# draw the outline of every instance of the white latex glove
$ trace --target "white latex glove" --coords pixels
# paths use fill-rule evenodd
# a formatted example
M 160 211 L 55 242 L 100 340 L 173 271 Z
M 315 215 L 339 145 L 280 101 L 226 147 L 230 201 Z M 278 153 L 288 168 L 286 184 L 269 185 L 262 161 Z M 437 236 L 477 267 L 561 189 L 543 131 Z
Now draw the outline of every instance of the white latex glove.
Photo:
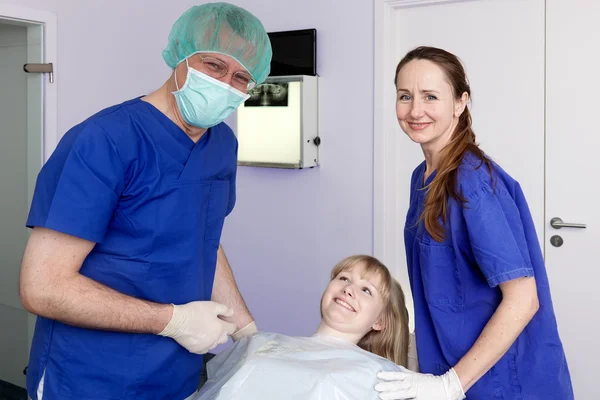
M 159 335 L 172 338 L 183 347 L 192 353 L 199 354 L 203 354 L 215 348 L 216 346 L 227 342 L 228 338 L 235 330 L 235 325 L 227 322 L 219 318 L 219 315 L 229 317 L 233 315 L 233 310 L 222 304 L 210 301 L 196 301 L 181 305 L 174 305 L 173 314 L 171 320 Z
M 258 332 L 257 327 L 255 321 L 252 321 L 252 322 L 248 324 L 244 327 L 238 330 L 231 335 L 233 341 L 237 341 L 242 338 L 248 336 L 252 335 Z
M 387 382 L 377 384 L 374 389 L 381 393 L 379 395 L 380 399 L 389 400 L 402 400 L 406 399 L 423 400 L 461 400 L 465 398 L 464 392 L 459 379 L 454 369 L 450 369 L 446 374 L 438 376 L 413 372 L 406 370 L 402 372 L 381 372 L 377 374 L 378 378 Z

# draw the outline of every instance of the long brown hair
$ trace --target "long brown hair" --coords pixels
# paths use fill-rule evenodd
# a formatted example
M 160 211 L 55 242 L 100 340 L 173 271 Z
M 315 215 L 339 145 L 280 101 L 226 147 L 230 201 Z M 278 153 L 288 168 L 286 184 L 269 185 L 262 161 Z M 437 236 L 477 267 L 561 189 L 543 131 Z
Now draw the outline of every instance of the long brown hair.
M 405 303 L 405 297 L 401 286 L 391 275 L 387 267 L 376 258 L 366 255 L 355 255 L 346 258 L 339 262 L 333 269 L 331 273 L 331 280 L 335 279 L 340 273 L 357 265 L 362 265 L 365 269 L 367 275 L 378 274 L 381 279 L 381 285 L 378 289 L 382 296 L 384 302 L 384 306 L 381 316 L 381 321 L 384 329 L 377 331 L 372 329 L 356 344 L 363 349 L 390 360 L 399 365 L 407 367 L 409 338 L 408 323 L 408 314 Z
M 457 179 L 457 172 L 465 154 L 470 152 L 481 161 L 480 165 L 485 164 L 491 176 L 492 172 L 492 166 L 491 162 L 477 144 L 469 110 L 466 106 L 460 117 L 450 140 L 442 150 L 436 176 L 426 188 L 427 192 L 423 214 L 421 216 L 427 230 L 434 240 L 442 242 L 445 235 L 444 225 L 446 221 L 448 210 L 448 201 L 451 197 L 464 206 L 467 201 L 458 190 Z M 460 99 L 464 92 L 471 98 L 471 91 L 464 68 L 459 59 L 454 55 L 442 49 L 431 47 L 418 47 L 405 55 L 396 68 L 394 83 L 396 85 L 399 72 L 409 62 L 415 60 L 427 60 L 434 63 L 443 70 L 449 83 L 452 88 L 455 99 Z

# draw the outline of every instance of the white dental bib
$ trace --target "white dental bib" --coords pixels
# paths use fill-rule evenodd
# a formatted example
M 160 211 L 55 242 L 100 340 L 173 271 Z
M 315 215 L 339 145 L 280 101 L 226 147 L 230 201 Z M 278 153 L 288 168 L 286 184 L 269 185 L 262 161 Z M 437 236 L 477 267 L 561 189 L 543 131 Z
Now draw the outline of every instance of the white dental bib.
M 377 382 L 376 373 L 383 370 L 390 371 L 405 370 L 391 361 L 368 352 L 349 342 L 325 336 L 303 337 L 292 337 L 271 333 L 260 333 L 253 336 L 244 338 L 208 362 L 208 380 L 193 400 L 264 400 L 275 399 L 298 400 L 378 400 L 378 393 L 373 389 Z

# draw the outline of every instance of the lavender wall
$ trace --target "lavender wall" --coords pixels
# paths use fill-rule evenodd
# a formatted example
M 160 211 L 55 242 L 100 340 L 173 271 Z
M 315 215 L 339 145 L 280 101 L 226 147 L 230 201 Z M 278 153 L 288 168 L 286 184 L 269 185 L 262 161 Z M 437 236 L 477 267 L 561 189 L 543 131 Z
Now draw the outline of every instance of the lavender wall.
M 238 204 L 227 221 L 222 241 L 243 294 L 261 329 L 296 335 L 312 335 L 319 319 L 318 303 L 330 270 L 339 259 L 354 253 L 371 253 L 373 233 L 373 178 L 372 84 L 373 80 L 373 4 L 371 0 L 353 0 L 351 4 L 337 0 L 231 0 L 236 4 L 248 9 L 260 18 L 268 31 L 314 28 L 318 30 L 318 71 L 320 75 L 320 130 L 323 141 L 321 148 L 322 168 L 296 171 L 240 167 L 238 174 Z M 59 131 L 63 132 L 73 125 L 101 108 L 150 91 L 160 86 L 170 73 L 160 57 L 171 25 L 186 8 L 196 3 L 180 0 L 163 1 L 151 0 L 3 0 L 21 6 L 55 11 L 58 18 L 58 54 L 56 79 L 58 85 Z
M 261 329 L 296 335 L 311 335 L 319 322 L 319 300 L 333 265 L 348 254 L 372 252 L 373 144 L 372 116 L 373 48 L 373 3 L 369 0 L 354 1 L 351 6 L 337 0 L 271 1 L 245 0 L 236 3 L 256 13 L 269 31 L 316 28 L 318 32 L 318 59 L 320 114 L 320 131 L 323 141 L 320 151 L 322 166 L 316 169 L 294 171 L 239 167 L 237 207 L 227 221 L 223 242 L 243 294 Z

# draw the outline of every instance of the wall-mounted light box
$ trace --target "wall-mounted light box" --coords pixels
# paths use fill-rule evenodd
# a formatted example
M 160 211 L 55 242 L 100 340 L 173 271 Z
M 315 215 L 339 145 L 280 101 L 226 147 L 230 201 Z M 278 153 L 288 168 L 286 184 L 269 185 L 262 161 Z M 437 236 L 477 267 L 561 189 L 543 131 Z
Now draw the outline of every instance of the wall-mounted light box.
M 257 86 L 248 94 L 252 95 L 243 105 L 238 108 L 236 132 L 239 144 L 238 153 L 238 165 L 281 168 L 292 168 L 299 169 L 319 166 L 318 100 L 318 77 L 314 76 L 300 75 L 298 76 L 286 76 L 270 77 L 262 84 Z
M 238 161 L 238 165 L 284 168 L 311 168 L 319 165 L 319 147 L 320 141 L 318 129 L 318 80 L 316 68 L 317 48 L 317 33 L 316 28 L 290 31 L 268 32 L 273 52 L 270 74 L 266 81 L 249 92 L 251 96 L 237 111 Z

